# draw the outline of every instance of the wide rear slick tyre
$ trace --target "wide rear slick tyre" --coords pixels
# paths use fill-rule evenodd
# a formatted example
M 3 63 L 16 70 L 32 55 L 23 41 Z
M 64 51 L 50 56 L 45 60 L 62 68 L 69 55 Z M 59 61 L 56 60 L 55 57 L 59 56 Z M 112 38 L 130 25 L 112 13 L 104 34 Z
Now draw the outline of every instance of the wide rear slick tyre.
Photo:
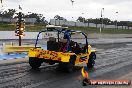
M 33 69 L 37 69 L 41 66 L 42 60 L 38 58 L 34 58 L 30 57 L 29 59 L 29 63 L 32 68 Z
M 93 52 L 92 52 L 89 57 L 89 59 L 87 64 L 87 68 L 90 69 L 94 68 L 95 61 L 96 57 L 96 54 Z
M 69 62 L 65 63 L 63 62 L 59 63 L 59 69 L 67 72 L 72 72 L 74 69 L 75 64 L 76 56 L 71 56 L 69 60 Z

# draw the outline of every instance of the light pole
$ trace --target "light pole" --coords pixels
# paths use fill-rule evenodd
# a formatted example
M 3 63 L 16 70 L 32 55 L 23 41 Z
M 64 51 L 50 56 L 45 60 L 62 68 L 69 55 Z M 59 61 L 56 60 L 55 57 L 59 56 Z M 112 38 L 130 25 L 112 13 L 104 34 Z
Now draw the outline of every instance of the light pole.
M 3 7 L 3 0 L 0 1 L 1 3 L 1 7 Z
M 83 24 L 84 22 L 84 16 L 83 17 Z M 82 15 L 84 15 L 84 14 L 83 12 Z
M 0 9 L 1 7 L 0 11 L 2 22 L 3 24 L 3 14 L 2 14 L 4 11 L 3 4 L 3 0 L 1 0 L 1 1 L 0 5 L 1 3 Z
M 116 24 L 116 29 L 118 29 L 117 23 L 118 13 L 117 11 L 116 14 L 116 22 L 115 26 Z
M 75 1 L 71 0 L 72 5 L 72 7 Z
M 18 18 L 16 31 L 15 31 L 17 35 L 15 36 L 19 36 L 19 46 L 21 46 L 22 35 L 25 35 L 23 33 L 25 30 L 25 24 L 23 18 L 22 9 L 20 5 L 19 4 L 19 9 Z
M 74 18 L 72 17 L 71 16 L 71 21 L 75 22 L 74 21 Z
M 76 21 L 74 21 L 74 17 L 73 16 L 71 21 L 74 22 L 74 26 L 76 26 Z
M 103 14 L 104 8 L 102 8 L 101 11 L 101 23 L 100 28 L 100 32 L 101 34 L 103 23 Z
M 1 21 L 3 24 L 3 13 L 1 8 L 0 13 L 1 17 Z
M 87 25 L 89 28 L 89 17 L 87 15 L 87 21 L 86 21 L 88 25 Z

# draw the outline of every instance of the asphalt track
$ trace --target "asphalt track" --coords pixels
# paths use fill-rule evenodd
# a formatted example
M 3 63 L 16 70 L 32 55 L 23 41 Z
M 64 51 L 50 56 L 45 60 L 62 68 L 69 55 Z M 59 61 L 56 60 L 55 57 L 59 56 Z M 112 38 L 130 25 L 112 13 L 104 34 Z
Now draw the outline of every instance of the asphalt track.
M 27 62 L 19 63 L 4 65 L 0 66 L 0 88 L 83 88 L 82 84 L 82 80 L 80 79 L 81 75 L 81 70 L 82 66 L 86 67 L 85 65 L 77 66 L 75 67 L 74 72 L 70 73 L 62 72 L 64 71 L 59 71 L 57 67 L 57 64 L 52 66 L 44 63 L 43 64 L 40 68 L 40 69 L 36 71 L 31 69 L 31 68 Z M 95 43 L 91 44 L 96 48 L 98 52 L 97 53 L 96 65 L 95 66 L 96 70 L 94 71 L 90 71 L 88 70 L 90 79 L 116 79 L 130 72 L 132 72 L 132 44 L 130 40 L 129 42 L 125 42 L 121 43 L 120 42 L 112 43 L 107 43 L 101 44 Z M 96 86 L 86 86 L 88 87 L 83 87 L 86 88 L 96 88 Z

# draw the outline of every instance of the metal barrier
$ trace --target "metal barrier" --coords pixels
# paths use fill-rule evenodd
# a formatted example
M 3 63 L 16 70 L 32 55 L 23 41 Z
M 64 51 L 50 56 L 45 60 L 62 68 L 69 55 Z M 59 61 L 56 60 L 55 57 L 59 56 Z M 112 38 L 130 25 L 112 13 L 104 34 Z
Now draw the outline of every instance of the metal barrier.
M 28 52 L 30 48 L 34 48 L 34 46 L 33 45 L 29 45 L 17 46 L 13 45 L 15 46 L 11 45 L 3 45 L 2 52 L 7 53 L 11 53 L 16 52 L 17 53 L 24 52 Z

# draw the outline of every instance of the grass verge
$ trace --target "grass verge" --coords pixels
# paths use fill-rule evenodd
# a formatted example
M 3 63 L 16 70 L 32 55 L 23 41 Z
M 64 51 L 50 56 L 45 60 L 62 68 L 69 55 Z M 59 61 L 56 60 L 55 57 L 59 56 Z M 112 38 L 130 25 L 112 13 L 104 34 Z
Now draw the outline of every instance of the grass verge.
M 110 34 L 132 34 L 132 29 L 112 29 L 106 28 L 108 29 L 103 29 L 102 28 L 101 33 Z M 100 29 L 99 28 L 91 27 L 69 27 L 69 29 L 78 30 L 88 33 L 100 33 Z M 33 25 L 26 25 L 26 31 L 29 32 L 38 32 L 45 28 L 45 25 L 43 24 L 37 24 Z M 15 31 L 16 27 L 15 24 L 0 23 L 0 31 Z

